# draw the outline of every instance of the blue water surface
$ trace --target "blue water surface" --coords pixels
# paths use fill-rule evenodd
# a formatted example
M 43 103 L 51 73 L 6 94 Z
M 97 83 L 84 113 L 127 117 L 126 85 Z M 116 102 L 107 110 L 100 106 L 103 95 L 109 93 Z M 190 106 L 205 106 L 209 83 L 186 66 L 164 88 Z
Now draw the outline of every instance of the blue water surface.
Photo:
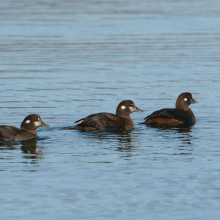
M 1 123 L 18 127 L 28 114 L 37 113 L 50 128 L 37 128 L 38 139 L 9 143 L 0 143 L 0 207 L 1 219 L 43 220 L 48 219 L 149 219 L 186 220 L 220 219 L 220 214 L 220 148 L 219 141 L 220 119 L 220 5 L 218 0 L 184 0 L 180 1 L 168 0 L 133 0 L 98 1 L 94 0 L 70 1 L 47 0 L 43 1 L 8 0 L 1 1 L 0 16 L 0 105 Z M 109 132 L 105 131 L 91 132 L 83 132 L 65 129 L 74 125 L 74 121 L 93 113 L 102 112 L 114 113 L 118 103 L 126 99 L 132 99 L 137 106 L 146 111 L 130 115 L 137 126 L 134 130 L 126 132 Z M 165 127 L 140 125 L 146 116 L 158 109 L 174 107 L 177 96 L 183 92 L 191 92 L 199 104 L 189 106 L 195 114 L 197 122 L 194 126 Z

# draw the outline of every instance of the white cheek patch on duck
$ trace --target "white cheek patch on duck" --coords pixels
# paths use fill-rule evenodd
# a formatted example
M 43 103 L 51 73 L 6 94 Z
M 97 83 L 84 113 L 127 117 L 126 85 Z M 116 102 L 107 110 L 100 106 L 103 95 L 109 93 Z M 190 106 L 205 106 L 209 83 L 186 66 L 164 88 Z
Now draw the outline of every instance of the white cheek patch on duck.
M 188 101 L 188 99 L 186 98 L 184 98 L 184 101 Z
M 133 107 L 129 107 L 130 111 L 133 112 L 135 111 L 135 108 Z
M 123 106 L 121 106 L 121 109 L 124 110 L 126 108 L 123 104 Z
M 41 124 L 41 122 L 39 121 L 35 121 L 34 123 L 36 127 L 39 127 Z
M 26 120 L 25 123 L 30 123 L 30 120 Z

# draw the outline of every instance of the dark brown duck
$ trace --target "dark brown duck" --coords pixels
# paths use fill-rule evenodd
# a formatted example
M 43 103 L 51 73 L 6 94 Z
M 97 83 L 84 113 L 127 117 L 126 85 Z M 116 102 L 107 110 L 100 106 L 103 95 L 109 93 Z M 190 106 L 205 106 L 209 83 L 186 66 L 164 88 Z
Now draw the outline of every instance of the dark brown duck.
M 118 106 L 116 110 L 116 115 L 109 113 L 99 113 L 90 115 L 75 122 L 76 123 L 83 121 L 75 126 L 77 127 L 71 128 L 71 129 L 84 131 L 93 130 L 93 131 L 100 130 L 107 130 L 111 131 L 122 130 L 127 130 L 135 128 L 135 125 L 130 116 L 131 113 L 136 112 L 142 112 L 142 110 L 141 110 L 135 106 L 134 102 L 130 100 L 123 100 Z
M 196 121 L 194 114 L 190 108 L 188 106 L 191 104 L 199 103 L 197 101 L 192 98 L 192 94 L 187 92 L 185 93 L 180 94 L 176 101 L 176 108 L 165 108 L 154 112 L 150 115 L 145 118 L 145 124 L 155 124 L 170 125 L 189 124 L 194 124 Z
M 45 124 L 41 119 L 39 115 L 35 114 L 31 114 L 26 117 L 21 124 L 21 128 L 19 129 L 15 127 L 11 126 L 3 125 L 0 126 L 0 142 L 4 142 L 17 141 L 32 139 L 37 137 L 37 134 L 35 130 L 39 127 L 49 127 L 49 125 Z

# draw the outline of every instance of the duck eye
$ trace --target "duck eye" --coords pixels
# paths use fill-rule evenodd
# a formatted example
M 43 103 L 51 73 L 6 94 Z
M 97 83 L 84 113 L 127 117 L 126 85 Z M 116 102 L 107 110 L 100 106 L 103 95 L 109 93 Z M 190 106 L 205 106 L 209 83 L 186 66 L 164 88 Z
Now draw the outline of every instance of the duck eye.
M 121 106 L 121 109 L 125 109 L 126 108 L 123 104 L 123 106 Z
M 187 101 L 189 99 L 185 98 L 184 97 L 184 101 Z

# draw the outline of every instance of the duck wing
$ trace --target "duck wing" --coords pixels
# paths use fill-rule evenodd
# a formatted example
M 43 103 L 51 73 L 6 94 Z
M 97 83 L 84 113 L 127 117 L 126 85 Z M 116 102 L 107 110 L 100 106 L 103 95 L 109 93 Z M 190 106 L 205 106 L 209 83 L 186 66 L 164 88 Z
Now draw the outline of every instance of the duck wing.
M 2 142 L 15 141 L 15 138 L 18 133 L 19 133 L 20 129 L 17 128 L 12 126 L 2 125 L 0 127 L 0 141 Z
M 93 114 L 79 120 L 74 123 L 77 123 L 81 121 L 82 121 L 81 123 L 77 124 L 77 126 L 92 127 L 96 128 L 98 130 L 108 130 L 112 131 L 117 130 L 124 129 L 124 127 L 125 123 L 123 119 L 113 114 L 109 113 L 99 113 L 97 114 Z
M 156 118 L 170 118 L 182 121 L 184 122 L 190 119 L 190 114 L 187 112 L 181 109 L 172 108 L 174 109 L 166 108 L 165 108 L 154 112 L 150 115 L 149 115 L 144 119 L 146 120 Z

